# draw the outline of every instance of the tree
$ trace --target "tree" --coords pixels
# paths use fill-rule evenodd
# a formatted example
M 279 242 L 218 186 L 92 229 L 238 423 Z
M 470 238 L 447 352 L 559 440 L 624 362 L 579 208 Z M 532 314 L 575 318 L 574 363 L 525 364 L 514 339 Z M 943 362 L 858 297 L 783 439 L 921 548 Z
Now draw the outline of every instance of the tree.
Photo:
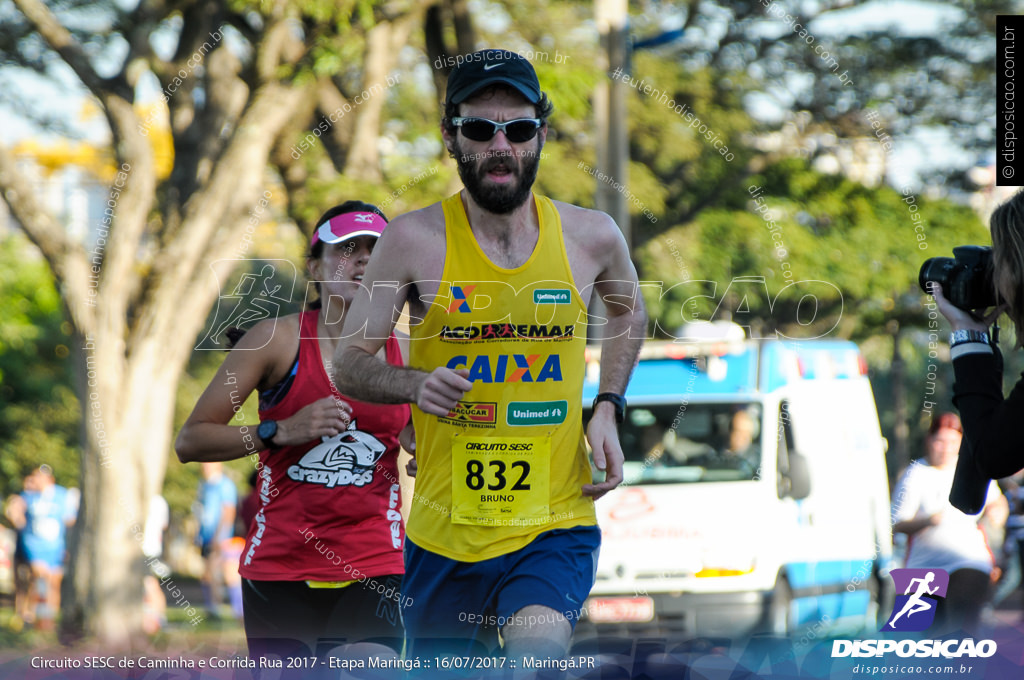
M 724 192 L 785 157 L 801 156 L 817 167 L 847 163 L 835 151 L 865 142 L 919 144 L 911 138 L 923 129 L 938 130 L 967 152 L 934 164 L 920 175 L 929 192 L 961 199 L 967 187 L 963 171 L 980 160 L 993 144 L 995 75 L 991 59 L 996 14 L 1013 14 L 1011 1 L 929 3 L 940 22 L 934 26 L 870 11 L 873 4 L 846 0 L 811 3 L 788 0 L 712 0 L 679 3 L 646 2 L 631 6 L 630 36 L 634 44 L 655 43 L 633 50 L 628 74 L 636 87 L 629 87 L 629 178 L 618 178 L 658 220 L 649 220 L 635 203 L 631 206 L 633 242 L 638 246 L 670 228 L 691 222 L 705 209 L 718 207 Z M 593 2 L 568 2 L 551 6 L 525 2 L 503 8 L 511 19 L 500 27 L 502 43 L 554 52 L 555 46 L 574 55 L 568 65 L 549 67 L 541 80 L 556 94 L 555 128 L 562 125 L 564 95 L 595 83 L 596 45 L 579 45 L 579 33 L 563 27 L 593 21 Z M 558 141 L 570 142 L 576 158 L 592 158 L 595 141 L 592 125 Z M 734 153 L 734 161 L 722 162 L 708 140 L 689 126 L 697 119 Z M 557 173 L 559 186 L 582 174 L 567 167 L 554 171 L 542 165 L 539 182 Z M 898 155 L 880 153 L 893 182 Z M 666 24 L 680 27 L 673 40 L 645 40 L 664 33 Z M 585 64 L 589 67 L 583 77 L 571 67 Z M 589 107 L 577 120 L 588 121 Z
M 52 9 L 38 0 L 17 0 L 0 45 L 1 64 L 52 76 L 58 61 L 95 100 L 109 133 L 110 192 L 104 217 L 90 244 L 75 242 L 33 190 L 11 151 L 0 147 L 0 189 L 12 213 L 53 271 L 70 327 L 84 432 L 81 466 L 82 507 L 70 547 L 72 558 L 66 581 L 62 625 L 65 636 L 92 635 L 105 645 L 122 646 L 141 630 L 141 552 L 131 526 L 141 522 L 148 497 L 159 490 L 168 455 L 176 385 L 218 289 L 210 285 L 210 269 L 224 281 L 242 249 L 251 211 L 271 197 L 268 158 L 314 124 L 342 157 L 347 172 L 380 173 L 375 141 L 388 73 L 418 11 L 416 3 L 381 6 L 364 1 L 179 3 L 144 0 L 128 10 L 120 3 L 69 2 Z M 154 78 L 161 91 L 173 143 L 174 170 L 161 179 L 150 134 L 156 119 L 142 115 L 141 93 Z M 349 92 L 372 92 L 356 107 Z M 328 118 L 313 118 L 318 107 Z M 352 115 L 334 115 L 346 106 Z
M 706 67 L 716 72 L 715 90 L 739 94 L 774 127 L 790 118 L 786 112 L 811 114 L 808 132 L 827 131 L 846 138 L 872 132 L 864 113 L 876 110 L 890 136 L 899 139 L 924 126 L 944 126 L 952 140 L 980 156 L 994 143 L 995 75 L 991 57 L 998 14 L 1012 14 L 1016 5 L 1012 0 L 958 0 L 942 3 L 924 3 L 914 11 L 936 21 L 930 22 L 877 12 L 873 3 L 832 0 L 810 4 L 795 0 L 717 0 L 676 5 L 649 4 L 651 10 L 635 17 L 634 31 L 639 37 L 657 32 L 667 18 L 682 23 L 682 39 L 655 49 L 660 57 L 677 61 L 691 70 Z M 956 171 L 937 166 L 931 179 L 945 179 Z M 826 150 L 809 148 L 812 156 Z
M 813 337 L 825 334 L 861 340 L 884 331 L 886 324 L 896 319 L 907 325 L 921 316 L 917 273 L 925 258 L 950 255 L 953 246 L 986 239 L 986 230 L 972 210 L 943 199 L 930 199 L 884 187 L 870 188 L 837 175 L 824 175 L 811 170 L 803 159 L 781 161 L 724 194 L 717 207 L 703 211 L 694 221 L 655 238 L 640 251 L 643 268 L 652 278 L 672 282 L 687 278 L 717 282 L 717 296 L 695 299 L 685 317 L 679 312 L 694 290 L 683 288 L 661 299 L 650 298 L 652 314 L 660 319 L 659 328 L 667 334 L 688 318 L 741 318 L 763 336 Z M 738 277 L 763 276 L 768 295 L 749 295 L 741 308 L 741 298 L 723 299 L 727 287 Z M 804 293 L 817 297 L 815 309 L 803 309 L 799 304 Z M 801 281 L 817 281 L 827 285 L 794 285 Z M 681 276 L 680 261 L 687 267 L 688 278 Z

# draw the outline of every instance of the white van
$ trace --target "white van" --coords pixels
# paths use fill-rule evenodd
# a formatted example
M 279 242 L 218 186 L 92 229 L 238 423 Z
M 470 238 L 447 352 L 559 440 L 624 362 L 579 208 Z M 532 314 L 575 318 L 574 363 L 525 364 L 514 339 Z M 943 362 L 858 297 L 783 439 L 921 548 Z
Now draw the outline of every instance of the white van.
M 642 632 L 679 633 L 736 637 L 759 631 L 785 633 L 812 626 L 874 625 L 881 591 L 886 593 L 892 553 L 889 493 L 883 440 L 863 357 L 853 342 L 828 340 L 737 340 L 646 344 L 627 390 L 628 409 L 619 433 L 625 455 L 624 484 L 596 502 L 603 537 L 596 582 L 584 611 L 583 625 L 596 624 L 598 632 L 633 634 Z M 590 352 L 584 394 L 585 420 L 598 387 L 598 353 Z

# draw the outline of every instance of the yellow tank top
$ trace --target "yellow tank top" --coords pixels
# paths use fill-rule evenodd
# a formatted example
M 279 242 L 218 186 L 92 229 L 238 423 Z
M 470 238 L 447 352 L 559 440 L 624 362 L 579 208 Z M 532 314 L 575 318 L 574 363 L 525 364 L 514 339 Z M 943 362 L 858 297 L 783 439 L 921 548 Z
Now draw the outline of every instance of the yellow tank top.
M 550 198 L 534 196 L 539 219 L 539 238 L 534 251 L 523 265 L 512 270 L 495 266 L 480 248 L 472 232 L 459 193 L 443 201 L 447 247 L 442 280 L 422 323 L 411 327 L 410 366 L 429 372 L 439 366 L 468 369 L 473 387 L 445 418 L 427 414 L 413 405 L 419 467 L 406 535 L 418 545 L 455 560 L 475 562 L 518 550 L 545 530 L 596 524 L 593 500 L 582 495 L 581 487 L 592 479 L 583 436 L 581 394 L 585 370 L 586 308 L 574 284 L 565 249 L 559 215 Z

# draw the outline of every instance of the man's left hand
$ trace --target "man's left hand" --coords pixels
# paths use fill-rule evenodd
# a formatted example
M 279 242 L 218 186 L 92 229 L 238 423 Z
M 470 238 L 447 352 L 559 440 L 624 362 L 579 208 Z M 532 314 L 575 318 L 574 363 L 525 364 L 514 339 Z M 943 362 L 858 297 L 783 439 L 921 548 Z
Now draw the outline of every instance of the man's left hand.
M 624 457 L 618 437 L 614 413 L 611 404 L 603 403 L 596 408 L 587 429 L 587 437 L 592 449 L 594 462 L 597 468 L 605 472 L 605 481 L 594 484 L 587 484 L 582 487 L 583 494 L 598 499 L 619 485 L 623 479 L 623 467 Z

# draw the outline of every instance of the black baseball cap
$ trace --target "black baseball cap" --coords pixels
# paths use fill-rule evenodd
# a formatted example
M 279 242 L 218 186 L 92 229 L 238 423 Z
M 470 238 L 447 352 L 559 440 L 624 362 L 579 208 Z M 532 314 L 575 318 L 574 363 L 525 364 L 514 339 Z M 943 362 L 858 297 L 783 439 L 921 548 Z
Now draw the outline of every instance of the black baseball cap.
M 494 84 L 505 84 L 519 92 L 532 104 L 537 104 L 541 98 L 540 85 L 535 71 L 530 62 L 520 55 L 507 50 L 489 49 L 455 58 L 456 66 L 449 75 L 447 85 L 446 104 L 460 104 L 482 89 Z

